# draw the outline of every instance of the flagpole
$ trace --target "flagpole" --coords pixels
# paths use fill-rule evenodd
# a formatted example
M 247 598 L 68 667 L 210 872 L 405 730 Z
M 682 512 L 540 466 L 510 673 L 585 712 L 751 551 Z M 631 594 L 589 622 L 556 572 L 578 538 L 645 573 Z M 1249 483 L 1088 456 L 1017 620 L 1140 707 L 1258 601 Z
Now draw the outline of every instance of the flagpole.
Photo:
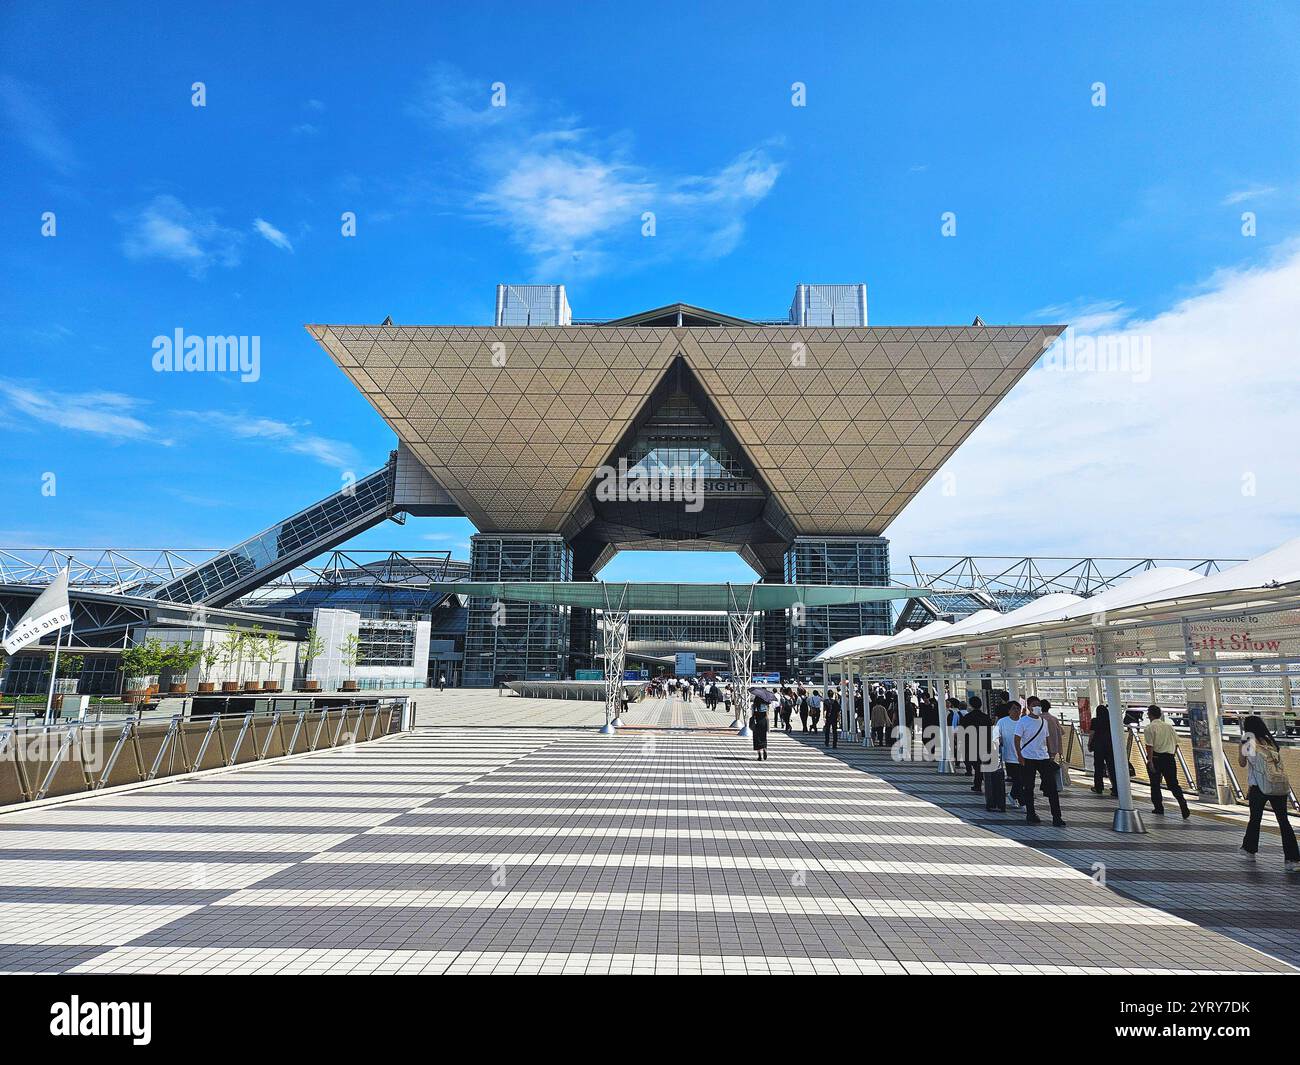
M 52 701 L 57 673 L 62 626 L 56 632 L 56 642 L 51 671 L 49 689 L 47 695 L 47 703 L 45 713 L 45 725 L 51 724 Z

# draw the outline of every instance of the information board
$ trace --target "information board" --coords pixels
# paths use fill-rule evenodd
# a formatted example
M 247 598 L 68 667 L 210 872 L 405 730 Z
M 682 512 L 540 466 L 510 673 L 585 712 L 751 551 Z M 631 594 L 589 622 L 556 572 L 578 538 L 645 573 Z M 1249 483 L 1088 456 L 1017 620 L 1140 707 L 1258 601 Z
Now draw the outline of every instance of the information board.
M 1190 731 L 1198 795 L 1211 801 L 1217 801 L 1217 790 L 1215 776 L 1215 762 L 1211 739 L 1207 705 L 1205 701 L 1189 699 L 1186 702 L 1186 716 Z

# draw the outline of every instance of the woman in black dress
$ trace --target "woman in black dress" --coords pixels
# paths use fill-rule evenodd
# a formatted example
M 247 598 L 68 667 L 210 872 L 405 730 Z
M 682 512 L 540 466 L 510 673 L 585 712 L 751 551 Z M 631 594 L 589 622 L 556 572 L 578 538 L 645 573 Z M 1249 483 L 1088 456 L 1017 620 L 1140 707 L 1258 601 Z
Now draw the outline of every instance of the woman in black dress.
M 769 725 L 768 705 L 756 696 L 753 701 L 750 722 L 749 721 L 754 748 L 757 753 L 757 759 L 761 761 L 767 759 L 767 744 Z
M 1094 780 L 1092 791 L 1097 794 L 1104 794 L 1104 780 L 1109 777 L 1112 795 L 1117 795 L 1116 771 L 1114 754 L 1109 724 L 1109 712 L 1106 704 L 1098 704 L 1092 720 L 1087 749 L 1093 754 Z

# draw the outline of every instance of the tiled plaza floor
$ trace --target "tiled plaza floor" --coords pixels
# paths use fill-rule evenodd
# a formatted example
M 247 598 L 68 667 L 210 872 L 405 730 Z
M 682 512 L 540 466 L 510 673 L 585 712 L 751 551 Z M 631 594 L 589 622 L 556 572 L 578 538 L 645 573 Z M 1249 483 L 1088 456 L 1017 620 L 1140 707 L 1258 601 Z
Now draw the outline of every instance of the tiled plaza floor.
M 769 763 L 755 762 L 749 744 L 724 731 L 727 715 L 677 703 L 640 704 L 616 738 L 556 723 L 597 707 L 530 707 L 532 701 L 448 692 L 417 731 L 363 746 L 0 816 L 0 970 L 11 972 L 971 972 L 1295 972 L 1292 967 L 1178 913 L 1140 902 L 1134 884 L 1168 887 L 1176 871 L 1218 867 L 1221 839 L 1203 826 L 1171 826 L 1131 844 L 1083 823 L 1059 832 L 1049 852 L 1029 829 L 984 824 L 962 782 L 858 748 L 827 752 L 809 740 L 776 734 Z M 1095 852 L 1107 856 L 1110 888 L 1073 867 Z M 1141 879 L 1168 867 L 1169 883 Z
M 1108 886 L 1116 892 L 1254 946 L 1300 966 L 1300 876 L 1284 872 L 1280 838 L 1271 813 L 1266 814 L 1257 860 L 1244 864 L 1238 856 L 1246 821 L 1244 814 L 1227 813 L 1221 808 L 1192 803 L 1193 817 L 1185 822 L 1166 791 L 1164 816 L 1152 813 L 1149 786 L 1134 784 L 1134 800 L 1148 832 L 1140 837 L 1119 836 L 1111 829 L 1116 800 L 1090 792 L 1091 774 L 1073 773 L 1073 783 L 1061 796 L 1066 829 L 1050 826 L 1045 796 L 1036 801 L 1044 825 L 1027 826 L 1021 811 L 1005 814 L 987 813 L 982 796 L 971 792 L 972 779 L 964 774 L 939 775 L 932 764 L 896 762 L 887 751 L 847 744 L 829 753 L 847 764 L 877 775 L 910 795 L 939 804 L 967 824 L 997 833 L 1089 874 L 1101 866 Z M 796 725 L 795 738 L 823 749 L 821 736 L 801 736 Z

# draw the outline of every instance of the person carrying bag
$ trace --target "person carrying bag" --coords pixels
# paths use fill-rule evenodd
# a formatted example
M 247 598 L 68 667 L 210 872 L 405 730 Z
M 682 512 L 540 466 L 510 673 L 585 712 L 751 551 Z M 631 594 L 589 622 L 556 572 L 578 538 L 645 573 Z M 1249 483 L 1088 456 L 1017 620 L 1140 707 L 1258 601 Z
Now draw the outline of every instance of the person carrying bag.
M 1239 767 L 1248 768 L 1248 800 L 1250 816 L 1242 846 L 1241 857 L 1253 863 L 1258 847 L 1264 806 L 1271 807 L 1278 822 L 1284 854 L 1285 868 L 1289 873 L 1300 873 L 1300 851 L 1294 831 L 1289 821 L 1288 802 L 1291 790 L 1290 782 L 1282 764 L 1281 753 L 1273 736 L 1259 716 L 1250 714 L 1242 723 L 1242 739 L 1238 759 Z

